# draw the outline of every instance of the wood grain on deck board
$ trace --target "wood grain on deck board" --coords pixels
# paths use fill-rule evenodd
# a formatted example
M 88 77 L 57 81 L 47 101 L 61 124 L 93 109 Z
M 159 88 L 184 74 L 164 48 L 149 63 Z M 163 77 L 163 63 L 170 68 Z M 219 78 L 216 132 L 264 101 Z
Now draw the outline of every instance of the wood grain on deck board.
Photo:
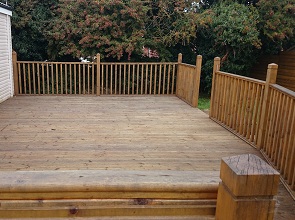
M 49 97 L 45 96 L 39 97 L 35 96 L 27 97 L 22 96 L 9 99 L 0 105 L 0 142 L 1 162 L 0 170 L 74 170 L 85 169 L 108 170 L 185 170 L 189 171 L 198 170 L 219 171 L 220 157 L 248 153 L 257 153 L 257 151 L 212 121 L 201 111 L 187 105 L 176 97 L 162 97 L 158 96 L 152 97 L 141 96 L 119 97 L 75 97 L 63 96 Z

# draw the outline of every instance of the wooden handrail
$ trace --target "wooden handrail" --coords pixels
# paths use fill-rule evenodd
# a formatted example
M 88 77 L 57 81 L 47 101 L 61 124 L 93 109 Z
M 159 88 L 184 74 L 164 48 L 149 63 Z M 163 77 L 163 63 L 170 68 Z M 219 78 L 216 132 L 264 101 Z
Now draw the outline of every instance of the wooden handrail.
M 38 64 L 45 64 L 43 65 L 50 64 L 84 64 L 84 65 L 91 64 L 97 64 L 94 62 L 62 62 L 44 61 L 17 61 L 17 63 L 22 64 L 33 64 L 31 63 Z M 161 64 L 178 64 L 175 62 L 100 62 L 100 64 L 109 65 L 121 64 L 122 65 L 132 65 L 139 64 L 141 65 L 146 64 L 150 65 Z M 191 64 L 186 64 L 189 65 Z
M 221 74 L 238 79 L 245 80 L 252 82 L 253 82 L 263 85 L 265 84 L 265 81 L 257 79 L 244 76 L 234 74 L 221 71 L 217 71 L 215 72 Z
M 275 89 L 283 93 L 288 96 L 293 98 L 294 96 L 295 98 L 295 92 L 284 87 L 277 84 L 271 84 L 270 87 Z
M 179 65 L 187 67 L 196 68 L 196 66 L 191 64 L 181 63 L 177 64 Z

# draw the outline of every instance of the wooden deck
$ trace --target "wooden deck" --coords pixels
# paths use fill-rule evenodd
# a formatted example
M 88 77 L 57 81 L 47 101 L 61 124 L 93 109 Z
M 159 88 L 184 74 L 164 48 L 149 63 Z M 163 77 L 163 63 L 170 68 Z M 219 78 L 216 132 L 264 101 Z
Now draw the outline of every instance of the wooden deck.
M 194 170 L 219 171 L 220 157 L 248 153 L 258 154 L 254 149 L 209 119 L 202 111 L 192 108 L 175 97 L 42 97 L 15 97 L 0 105 L 1 134 L 0 141 L 2 158 L 1 163 L 1 170 L 82 170 L 87 169 L 110 170 L 161 170 L 190 171 Z
M 0 104 L 0 170 L 8 173 L 16 171 L 51 171 L 92 170 L 103 172 L 109 170 L 114 173 L 125 172 L 159 172 L 164 177 L 166 172 L 176 172 L 181 183 L 192 181 L 191 172 L 200 172 L 195 176 L 208 182 L 208 175 L 198 175 L 202 173 L 210 173 L 211 180 L 214 184 L 219 181 L 220 158 L 227 156 L 252 153 L 262 157 L 259 152 L 214 122 L 202 111 L 191 107 L 176 97 L 172 96 L 130 96 L 126 97 L 106 96 L 95 97 L 91 96 L 52 96 L 18 96 L 10 99 Z M 282 198 L 277 210 L 276 219 L 294 218 L 294 201 L 290 199 L 285 209 L 281 209 L 286 201 L 287 195 L 281 186 L 280 194 Z M 106 174 L 104 181 L 109 180 Z

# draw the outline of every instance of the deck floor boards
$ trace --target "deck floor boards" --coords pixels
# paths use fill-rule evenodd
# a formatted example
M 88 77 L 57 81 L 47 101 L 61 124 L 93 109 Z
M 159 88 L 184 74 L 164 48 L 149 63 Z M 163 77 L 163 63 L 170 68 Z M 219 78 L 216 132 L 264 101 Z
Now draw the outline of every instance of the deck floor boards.
M 208 118 L 206 114 L 200 110 L 191 107 L 176 97 L 172 96 L 102 96 L 98 97 L 92 96 L 18 96 L 10 99 L 0 104 L 0 171 L 26 170 L 30 171 L 51 170 L 130 170 L 157 171 L 219 171 L 221 157 L 250 153 L 263 157 L 258 151 Z M 281 210 L 276 217 L 285 216 L 286 211 Z M 287 216 L 295 216 L 294 210 L 290 210 Z M 289 201 L 293 208 L 295 204 Z M 284 194 L 282 186 L 280 192 Z
M 92 169 L 105 170 L 109 169 L 116 170 L 182 170 L 186 171 L 199 170 L 218 171 L 221 157 L 246 153 L 253 153 L 257 155 L 257 151 L 209 119 L 202 111 L 192 108 L 182 101 L 175 97 L 46 97 L 36 97 L 16 97 L 9 100 L 0 105 L 0 122 L 1 170 L 53 170 Z

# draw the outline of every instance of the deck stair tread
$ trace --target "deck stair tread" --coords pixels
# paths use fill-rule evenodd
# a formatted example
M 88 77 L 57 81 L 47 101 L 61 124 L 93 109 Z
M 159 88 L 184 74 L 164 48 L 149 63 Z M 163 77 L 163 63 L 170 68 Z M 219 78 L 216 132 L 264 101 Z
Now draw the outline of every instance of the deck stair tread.
M 170 216 L 188 216 L 188 219 L 198 216 L 208 217 L 209 219 L 214 216 L 219 178 L 217 171 L 149 171 L 135 170 L 131 171 L 121 170 L 60 170 L 56 171 L 4 171 L 0 172 L 0 190 L 1 198 L 0 215 L 11 218 L 24 217 L 69 217 L 120 216 L 132 219 L 132 216 L 151 218 Z
M 197 192 L 199 188 L 203 191 L 216 191 L 219 180 L 218 171 L 133 171 L 111 170 L 65 170 L 63 171 L 4 171 L 0 172 L 0 193 L 7 193 L 52 192 L 89 192 L 100 191 L 117 192 L 121 191 L 128 192 L 164 192 Z

